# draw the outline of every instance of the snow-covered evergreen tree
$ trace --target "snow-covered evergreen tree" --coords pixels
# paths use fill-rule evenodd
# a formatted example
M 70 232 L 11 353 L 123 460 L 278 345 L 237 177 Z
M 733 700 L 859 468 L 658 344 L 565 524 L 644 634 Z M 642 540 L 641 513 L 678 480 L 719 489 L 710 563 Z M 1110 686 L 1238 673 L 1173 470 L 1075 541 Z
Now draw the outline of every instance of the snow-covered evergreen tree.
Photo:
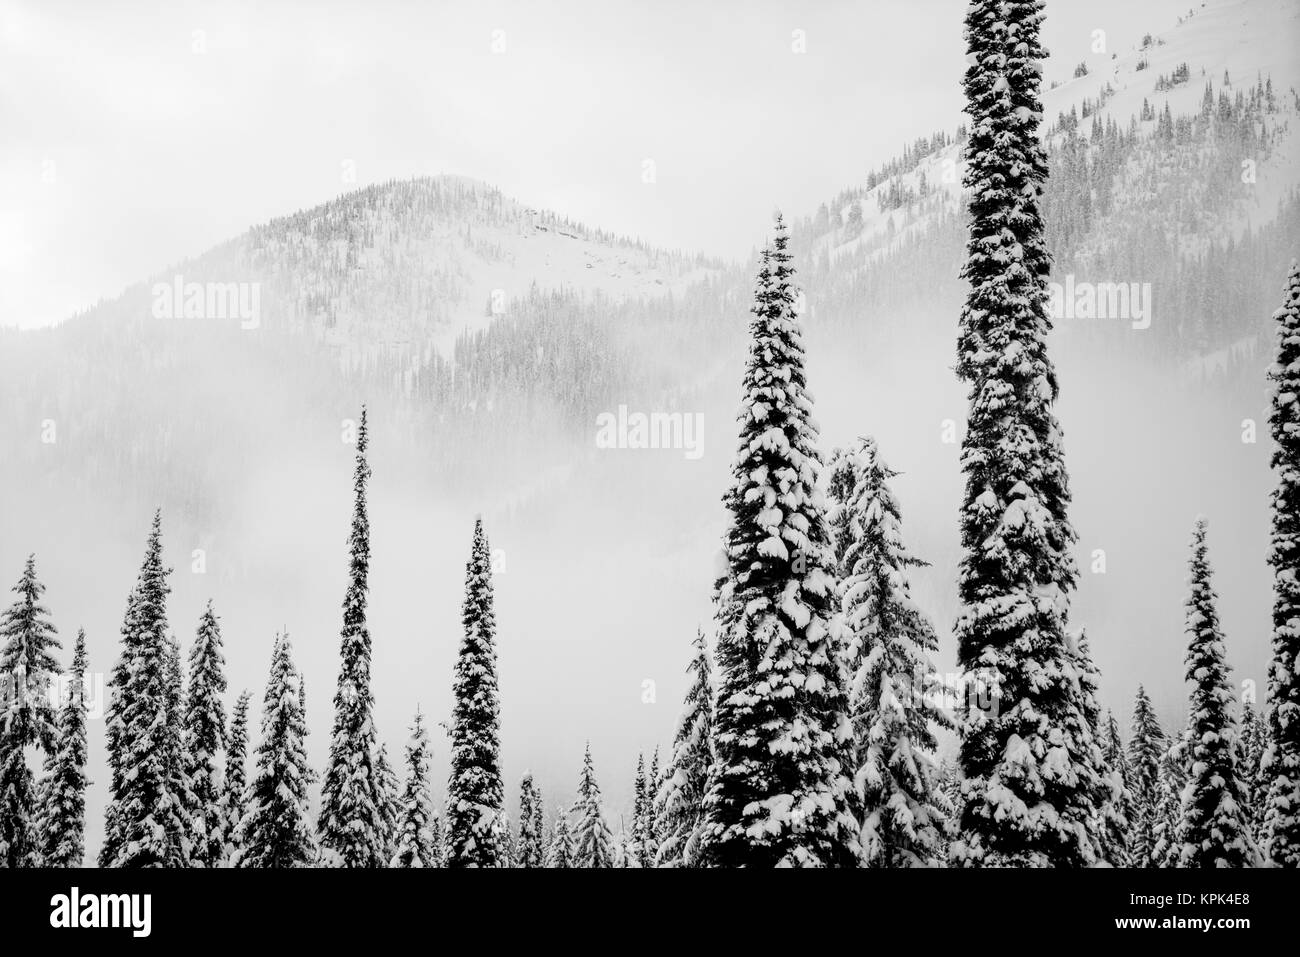
M 960 318 L 957 373 L 968 386 L 970 409 L 960 458 L 966 481 L 961 514 L 960 596 L 964 607 L 956 624 L 960 663 L 970 679 L 971 697 L 963 711 L 960 757 L 964 779 L 960 837 L 951 847 L 953 861 L 970 866 L 1086 866 L 1098 860 L 1097 798 L 1105 786 L 1095 776 L 1097 748 L 1083 710 L 1079 677 L 1068 637 L 1068 608 L 1077 573 L 1072 555 L 1075 534 L 1068 520 L 1069 490 L 1054 403 L 1058 393 L 1056 373 L 1047 352 L 1049 259 L 1039 204 L 1047 171 L 1041 126 L 1042 0 L 971 0 L 966 20 L 968 63 L 963 85 L 970 122 L 966 144 L 965 185 L 971 190 L 968 257 L 961 276 L 971 284 Z
M 376 737 L 373 719 L 374 701 L 371 685 L 371 638 L 366 621 L 370 551 L 370 535 L 366 495 L 370 470 L 366 456 L 368 440 L 367 412 L 363 406 L 357 437 L 354 477 L 354 506 L 349 543 L 349 581 L 344 598 L 340 648 L 340 669 L 334 701 L 335 715 L 318 822 L 318 832 L 324 863 L 352 868 L 384 867 L 389 860 L 379 785 L 374 768 Z
M 432 863 L 428 866 L 436 868 L 441 868 L 445 866 L 446 850 L 446 838 L 443 823 L 445 811 L 435 812 L 431 819 L 429 829 L 429 844 Z
M 288 633 L 277 636 L 263 706 L 261 741 L 255 753 L 255 769 L 245 800 L 247 810 L 239 826 L 239 850 L 233 862 L 239 868 L 297 868 L 313 866 L 317 851 L 310 824 L 308 790 L 313 777 L 307 761 L 305 741 L 308 732 L 302 708 L 303 698 L 302 678 L 293 664 Z
M 40 797 L 29 765 L 27 750 L 39 747 L 47 756 L 54 753 L 57 740 L 59 717 L 55 698 L 50 694 L 51 684 L 57 677 L 58 664 L 52 652 L 61 647 L 47 608 L 41 603 L 45 588 L 36 576 L 34 556 L 29 556 L 17 584 L 11 589 L 18 597 L 0 617 L 0 867 L 28 867 L 40 865 Z
M 672 756 L 666 768 L 656 799 L 658 825 L 661 835 L 655 866 L 692 866 L 698 864 L 698 833 L 703 820 L 703 804 L 713 763 L 713 697 L 711 657 L 702 631 L 698 631 L 693 643 L 695 653 L 688 668 L 691 679 L 677 728 Z
M 654 858 L 651 844 L 650 823 L 650 812 L 651 796 L 647 779 L 643 754 L 638 754 L 638 759 L 633 791 L 634 800 L 632 828 L 627 843 L 627 867 L 650 867 L 654 865 Z
M 659 797 L 663 781 L 663 776 L 660 764 L 660 750 L 657 744 L 653 752 L 647 783 L 647 818 L 646 825 L 649 866 L 655 866 L 663 839 L 660 815 L 660 804 Z
M 377 791 L 381 837 L 383 842 L 386 861 L 390 862 L 397 852 L 397 843 L 401 835 L 400 830 L 402 815 L 401 795 L 402 791 L 397 775 L 390 762 L 385 744 L 380 743 L 374 763 L 374 769 Z
M 499 867 L 502 851 L 499 819 L 504 801 L 499 752 L 499 710 L 490 548 L 480 519 L 476 519 L 471 554 L 466 570 L 466 593 L 463 608 L 464 634 L 460 645 L 453 685 L 454 704 L 451 731 L 451 768 L 448 789 L 448 867 Z
M 184 764 L 193 803 L 190 808 L 190 817 L 194 827 L 191 861 L 194 866 L 215 867 L 220 865 L 225 854 L 226 824 L 223 803 L 222 754 L 226 746 L 225 712 L 222 697 L 227 689 L 222 639 L 218 620 L 210 600 L 201 619 L 189 656 L 189 687 L 186 703 Z
M 1262 770 L 1263 760 L 1268 743 L 1268 728 L 1260 713 L 1247 701 L 1243 701 L 1239 726 L 1238 770 L 1246 796 L 1244 808 L 1251 832 L 1261 850 L 1264 844 L 1263 816 L 1266 804 L 1267 786 Z
M 1178 833 L 1182 818 L 1182 796 L 1187 784 L 1187 765 L 1190 748 L 1189 729 L 1184 729 L 1181 733 L 1170 739 L 1169 746 L 1161 757 L 1159 799 L 1156 824 L 1153 830 L 1154 842 L 1152 853 L 1152 866 L 1167 868 L 1179 866 L 1181 846 L 1178 840 Z
M 883 867 L 938 866 L 947 845 L 952 811 L 938 783 L 936 729 L 952 727 L 952 719 L 936 697 L 940 682 L 931 657 L 939 643 L 931 622 L 909 596 L 908 570 L 927 564 L 909 554 L 902 541 L 900 508 L 888 483 L 897 474 L 881 460 L 874 439 L 861 437 L 849 451 L 837 451 L 831 466 L 832 521 L 836 531 L 840 601 L 848 636 L 841 653 L 849 684 L 849 703 L 854 732 L 853 755 L 854 783 L 862 817 L 861 835 L 863 864 Z
M 739 423 L 739 442 L 730 486 L 723 498 L 730 517 L 724 538 L 725 571 L 716 583 L 717 647 L 719 686 L 714 735 L 715 764 L 709 782 L 699 839 L 701 860 L 711 866 L 839 866 L 858 862 L 858 843 L 848 763 L 851 732 L 841 671 L 836 654 L 842 631 L 836 603 L 830 531 L 818 482 L 821 464 L 804 367 L 804 353 L 786 227 L 778 215 L 773 245 L 763 252 L 749 328 L 750 337 Z
M 85 793 L 89 782 L 86 775 L 87 743 L 86 669 L 87 661 L 84 630 L 78 630 L 73 659 L 68 675 L 68 688 L 57 718 L 57 745 L 45 764 L 46 778 L 42 796 L 40 859 L 42 866 L 64 868 L 82 867 L 85 850 Z
M 127 868 L 188 866 L 191 830 L 181 764 L 181 696 L 179 692 L 179 658 L 175 643 L 167 634 L 166 601 L 170 588 L 162 558 L 160 511 L 155 513 L 139 577 L 129 601 L 122 631 L 122 653 L 110 677 L 109 733 L 111 792 L 106 817 L 106 839 L 100 855 L 101 865 Z
M 520 795 L 519 833 L 517 866 L 523 868 L 540 868 L 544 866 L 543 833 L 543 816 L 541 796 L 535 785 L 532 773 L 526 772 L 521 782 Z
M 1130 861 L 1133 867 L 1147 868 L 1162 866 L 1156 852 L 1157 828 L 1161 821 L 1162 786 L 1161 781 L 1161 760 L 1170 745 L 1144 689 L 1140 684 L 1137 694 L 1128 754 L 1130 773 L 1130 788 L 1133 798 L 1133 812 L 1130 824 Z
M 1136 815 L 1136 806 L 1131 787 L 1132 773 L 1118 723 L 1108 711 L 1103 742 L 1106 768 L 1111 781 L 1111 789 L 1102 808 L 1105 827 L 1103 842 L 1104 859 L 1113 866 L 1120 867 L 1133 866 L 1132 841 L 1132 822 Z
M 1262 764 L 1268 790 L 1263 815 L 1264 854 L 1275 866 L 1300 867 L 1300 262 L 1292 262 L 1283 305 L 1275 314 L 1277 353 L 1268 377 L 1273 386 L 1270 428 L 1275 445 L 1271 461 L 1278 480 L 1271 499 L 1272 527 L 1269 563 L 1274 575 L 1272 654 L 1269 672 L 1268 708 L 1269 742 Z
M 575 852 L 572 834 L 566 812 L 560 811 L 557 816 L 547 853 L 546 867 L 554 869 L 563 869 L 575 867 Z
M 405 759 L 407 777 L 401 800 L 397 846 L 391 866 L 405 868 L 428 868 L 439 866 L 433 842 L 435 836 L 431 826 L 434 822 L 428 782 L 429 760 L 429 741 L 422 714 L 417 710 L 412 728 L 411 740 L 406 744 Z
M 595 778 L 589 743 L 585 751 L 583 768 L 578 789 L 578 798 L 572 813 L 577 821 L 574 833 L 573 866 L 583 868 L 609 868 L 615 865 L 613 836 L 604 817 L 600 790 Z
M 1245 794 L 1236 766 L 1237 728 L 1232 709 L 1234 702 L 1212 585 L 1204 519 L 1197 519 L 1191 544 L 1190 581 L 1186 626 L 1189 644 L 1186 660 L 1186 680 L 1191 686 L 1189 725 L 1188 783 L 1183 793 L 1181 820 L 1177 831 L 1178 867 L 1249 867 L 1258 864 L 1258 852 L 1244 812 Z
M 227 749 L 221 804 L 225 839 L 224 861 L 229 862 L 238 850 L 238 827 L 246 811 L 245 798 L 247 777 L 246 766 L 248 743 L 248 710 L 252 693 L 245 689 L 240 695 L 233 710 Z

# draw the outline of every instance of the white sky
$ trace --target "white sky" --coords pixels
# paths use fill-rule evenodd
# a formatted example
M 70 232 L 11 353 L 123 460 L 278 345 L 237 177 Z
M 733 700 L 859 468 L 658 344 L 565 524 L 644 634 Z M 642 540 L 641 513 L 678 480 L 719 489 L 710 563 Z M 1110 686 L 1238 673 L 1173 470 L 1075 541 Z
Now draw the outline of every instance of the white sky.
M 135 2 L 0 2 L 0 325 L 46 325 L 269 218 L 319 203 L 355 187 L 342 181 L 342 163 L 355 163 L 356 184 L 438 173 L 460 173 L 491 183 L 524 202 L 660 245 L 740 258 L 760 240 L 777 205 L 793 216 L 808 213 L 915 137 L 960 123 L 963 0 L 828 0 L 800 3 L 763 0 L 570 0 L 503 2 Z M 1125 51 L 1145 32 L 1167 30 L 1193 0 L 1049 0 L 1045 39 L 1053 54 L 1047 78 L 1066 78 L 1102 28 L 1110 50 Z M 657 183 L 642 183 L 643 160 L 656 163 Z M 792 53 L 794 30 L 805 31 L 806 53 Z M 491 52 L 495 30 L 504 31 L 505 52 Z M 194 53 L 195 31 L 202 31 L 206 52 Z

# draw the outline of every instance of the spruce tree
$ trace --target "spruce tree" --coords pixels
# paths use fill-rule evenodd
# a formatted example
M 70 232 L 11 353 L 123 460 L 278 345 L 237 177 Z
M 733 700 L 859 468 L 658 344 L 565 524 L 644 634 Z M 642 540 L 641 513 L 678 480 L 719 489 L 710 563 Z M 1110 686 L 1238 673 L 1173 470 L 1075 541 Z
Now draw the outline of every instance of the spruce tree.
M 643 754 L 638 754 L 637 770 L 634 780 L 634 801 L 632 831 L 629 837 L 627 851 L 628 859 L 627 864 L 631 867 L 653 867 L 653 857 L 651 849 L 650 822 L 650 798 Z
M 675 737 L 673 751 L 656 798 L 658 826 L 662 833 L 655 861 L 656 866 L 696 866 L 699 862 L 698 834 L 703 821 L 704 801 L 714 760 L 713 747 L 713 691 L 711 673 L 711 659 L 703 632 L 699 630 L 693 642 L 695 654 L 687 670 L 692 677 L 684 702 Z
M 386 861 L 390 862 L 396 853 L 400 832 L 402 813 L 401 797 L 402 791 L 396 773 L 390 763 L 385 744 L 381 743 L 376 754 L 374 766 L 377 789 L 381 839 L 383 843 Z
M 840 598 L 848 639 L 841 653 L 849 683 L 849 703 L 854 732 L 853 756 L 854 782 L 862 816 L 861 838 L 863 864 L 884 867 L 937 867 L 947 847 L 952 810 L 939 786 L 936 729 L 953 727 L 951 719 L 935 697 L 941 683 L 931 657 L 939 640 L 929 620 L 910 598 L 907 570 L 927 564 L 909 554 L 902 541 L 900 509 L 888 483 L 897 474 L 882 461 L 873 438 L 861 438 L 849 451 L 836 453 L 830 483 L 839 567 Z
M 476 519 L 471 554 L 466 570 L 466 591 L 462 617 L 464 633 L 459 650 L 453 685 L 454 702 L 451 731 L 451 768 L 448 789 L 448 867 L 499 867 L 503 851 L 499 820 L 504 801 L 499 752 L 499 710 L 490 550 L 481 519 Z
M 1267 376 L 1273 385 L 1270 429 L 1275 445 L 1271 461 L 1278 479 L 1271 498 L 1272 525 L 1269 561 L 1274 574 L 1274 597 L 1272 621 L 1272 658 L 1269 671 L 1268 711 L 1269 741 L 1262 764 L 1268 790 L 1263 815 L 1264 852 L 1275 866 L 1300 867 L 1300 263 L 1292 262 L 1283 305 L 1275 314 L 1277 354 Z
M 1258 853 L 1245 816 L 1246 794 L 1238 775 L 1236 760 L 1237 728 L 1232 712 L 1233 698 L 1212 585 L 1204 519 L 1197 519 L 1191 545 L 1190 594 L 1186 604 L 1189 647 L 1186 659 L 1186 680 L 1191 686 L 1189 725 L 1188 784 L 1183 795 L 1181 819 L 1177 833 L 1178 867 L 1249 867 L 1258 864 Z
M 749 329 L 750 337 L 739 422 L 739 442 L 730 486 L 723 499 L 729 515 L 724 544 L 726 570 L 716 583 L 717 649 L 720 686 L 715 721 L 715 764 L 704 803 L 705 817 L 699 833 L 701 860 L 710 866 L 843 866 L 858 862 L 858 844 L 847 761 L 851 732 L 837 651 L 842 626 L 837 612 L 830 531 L 818 483 L 821 464 L 804 367 L 804 354 L 786 227 L 778 215 L 773 243 L 762 255 Z
M 132 868 L 188 866 L 191 828 L 187 813 L 187 801 L 180 764 L 180 698 L 178 684 L 179 663 L 175 645 L 167 633 L 166 598 L 170 590 L 162 557 L 160 512 L 155 513 L 144 560 L 128 606 L 122 630 L 122 653 L 110 677 L 111 696 L 108 723 L 110 753 L 111 791 L 106 817 L 106 840 L 101 852 L 101 865 Z
M 248 743 L 248 710 L 252 692 L 245 690 L 240 694 L 233 711 L 226 757 L 225 772 L 221 801 L 225 847 L 222 860 L 229 862 L 239 849 L 238 825 L 242 820 L 246 811 L 245 798 L 247 777 L 246 766 Z
M 544 866 L 543 833 L 542 835 L 543 819 L 541 796 L 535 785 L 532 773 L 526 772 L 521 782 L 520 793 L 520 818 L 517 866 L 524 868 L 540 868 Z
M 13 592 L 19 597 L 0 617 L 0 867 L 31 867 L 40 865 L 40 799 L 26 753 L 29 748 L 40 748 L 47 756 L 54 753 L 58 735 L 59 715 L 55 697 L 50 692 L 59 668 L 52 652 L 61 647 L 47 609 L 41 602 L 45 587 L 36 576 L 34 556 L 29 556 Z
M 547 855 L 546 866 L 552 869 L 565 869 L 575 867 L 575 850 L 567 814 L 561 811 L 557 815 Z
M 1136 804 L 1132 790 L 1132 773 L 1118 723 L 1108 711 L 1104 739 L 1105 764 L 1111 780 L 1111 787 L 1104 806 L 1105 831 L 1103 841 L 1105 860 L 1115 867 L 1133 866 L 1132 823 L 1136 816 Z
M 222 697 L 227 689 L 222 639 L 218 620 L 210 600 L 202 617 L 189 656 L 189 687 L 186 704 L 184 764 L 193 801 L 190 812 L 194 833 L 191 861 L 194 866 L 215 867 L 220 865 L 225 854 L 226 827 L 222 773 L 222 754 L 226 746 L 225 712 Z
M 1161 820 L 1160 812 L 1162 796 L 1161 777 L 1161 761 L 1169 743 L 1143 687 L 1139 685 L 1135 706 L 1129 749 L 1130 787 L 1133 797 L 1133 814 L 1130 824 L 1130 859 L 1132 866 L 1146 868 L 1161 866 L 1156 852 L 1157 828 Z
M 317 852 L 310 824 L 308 789 L 314 777 L 308 765 L 304 740 L 308 732 L 302 708 L 303 698 L 302 679 L 293 664 L 288 633 L 277 636 L 263 706 L 260 743 L 255 753 L 255 770 L 246 794 L 246 813 L 239 826 L 239 850 L 233 865 L 242 868 L 300 868 L 313 866 Z
M 960 318 L 957 373 L 967 385 L 970 407 L 961 455 L 965 484 L 961 516 L 960 596 L 964 607 L 956 624 L 960 661 L 973 696 L 962 712 L 960 757 L 964 779 L 960 837 L 950 848 L 954 862 L 970 866 L 1087 866 L 1098 860 L 1097 799 L 1105 787 L 1096 774 L 1098 749 L 1083 711 L 1081 686 L 1068 635 L 1068 608 L 1077 573 L 1071 552 L 1076 538 L 1067 516 L 1070 497 L 1059 428 L 1053 409 L 1058 393 L 1056 373 L 1046 350 L 1049 260 L 1039 204 L 1048 167 L 1039 134 L 1042 0 L 971 0 L 966 20 L 968 63 L 963 85 L 970 122 L 966 145 L 965 185 L 971 190 L 968 257 L 960 275 L 971 284 Z
M 344 599 L 340 647 L 340 669 L 334 701 L 335 713 L 318 823 L 318 833 L 325 863 L 351 868 L 384 867 L 388 861 L 379 787 L 374 765 L 376 740 L 373 718 L 374 700 L 371 685 L 371 638 L 366 621 L 370 551 L 370 536 L 366 494 L 371 471 L 366 458 L 368 437 L 367 414 L 363 406 L 357 437 L 354 477 L 354 506 L 349 543 L 349 580 Z
M 89 782 L 86 776 L 87 744 L 86 670 L 87 662 L 84 630 L 79 630 L 74 648 L 74 656 L 68 676 L 69 686 L 57 719 L 57 745 L 46 764 L 47 775 L 42 804 L 41 862 L 44 867 L 69 868 L 82 867 L 85 850 L 85 793 Z
M 431 826 L 434 822 L 428 782 L 429 760 L 429 741 L 421 713 L 417 711 L 412 728 L 411 738 L 406 746 L 405 757 L 407 776 L 401 799 L 397 845 L 392 866 L 403 868 L 428 868 L 438 866 L 433 840 L 434 834 Z
M 578 790 L 578 799 L 573 812 L 577 820 L 574 837 L 573 866 L 581 868 L 610 868 L 615 865 L 613 836 L 604 817 L 600 790 L 595 778 L 589 743 L 584 754 L 584 763 Z

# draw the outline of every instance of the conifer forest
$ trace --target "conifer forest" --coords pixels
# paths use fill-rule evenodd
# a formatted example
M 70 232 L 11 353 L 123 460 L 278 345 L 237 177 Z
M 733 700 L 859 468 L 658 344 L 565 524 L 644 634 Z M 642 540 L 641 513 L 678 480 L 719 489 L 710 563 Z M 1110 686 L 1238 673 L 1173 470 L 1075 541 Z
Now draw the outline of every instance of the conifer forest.
M 1182 0 L 1182 4 L 1003 0 L 829 5 L 787 15 L 762 4 L 705 5 L 734 24 L 692 27 L 687 6 L 509 4 L 493 23 L 461 4 L 324 8 L 289 49 L 276 14 L 212 4 L 203 23 L 163 19 L 92 63 L 82 30 L 119 38 L 100 8 L 0 7 L 0 84 L 39 90 L 6 124 L 0 267 L 0 619 L 0 867 L 11 869 L 1272 869 L 1300 867 L 1300 3 L 1287 0 Z M 93 102 L 75 107 L 54 75 L 74 62 Z M 131 52 L 165 26 L 181 39 L 153 59 Z

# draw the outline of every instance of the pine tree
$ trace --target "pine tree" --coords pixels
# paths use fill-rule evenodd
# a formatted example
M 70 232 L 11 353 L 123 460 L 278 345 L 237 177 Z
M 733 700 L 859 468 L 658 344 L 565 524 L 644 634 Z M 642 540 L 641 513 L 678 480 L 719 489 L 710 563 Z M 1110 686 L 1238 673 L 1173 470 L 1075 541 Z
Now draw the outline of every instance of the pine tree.
M 406 747 L 405 758 L 407 777 L 401 800 L 397 846 L 391 866 L 403 868 L 428 868 L 438 866 L 433 840 L 434 836 L 431 824 L 437 820 L 433 816 L 428 782 L 429 760 L 429 739 L 423 724 L 423 715 L 417 710 L 412 728 L 411 738 Z
M 1245 820 L 1244 805 L 1246 798 L 1236 767 L 1237 727 L 1231 710 L 1233 699 L 1212 586 L 1204 519 L 1197 519 L 1191 544 L 1190 577 L 1191 591 L 1186 605 L 1189 648 L 1186 659 L 1186 681 L 1191 684 L 1189 782 L 1183 796 L 1181 818 L 1177 834 L 1179 867 L 1249 867 L 1258 864 L 1257 849 Z
M 1114 867 L 1133 866 L 1132 823 L 1136 815 L 1136 805 L 1131 787 L 1132 773 L 1118 724 L 1113 715 L 1108 712 L 1104 740 L 1105 763 L 1112 782 L 1103 811 L 1106 828 L 1103 839 L 1104 859 Z
M 629 867 L 652 867 L 654 861 L 649 830 L 650 822 L 650 801 L 643 754 L 638 754 L 637 770 L 634 780 L 634 802 L 632 831 L 628 841 L 627 852 Z
M 110 677 L 111 696 L 108 720 L 111 782 L 110 802 L 106 814 L 106 840 L 101 852 L 101 865 L 132 868 L 188 866 L 191 827 L 186 810 L 188 804 L 181 773 L 179 662 L 175 644 L 167 634 L 166 597 L 170 591 L 161 550 L 161 514 L 156 511 L 139 577 L 130 598 L 122 630 L 122 653 Z
M 862 863 L 882 867 L 937 867 L 947 844 L 952 810 L 938 784 L 936 728 L 952 728 L 952 720 L 934 697 L 940 683 L 932 658 L 939 641 L 931 623 L 910 598 L 907 570 L 927 564 L 909 554 L 901 539 L 901 511 L 888 483 L 897 474 L 880 459 L 874 439 L 862 438 L 847 452 L 838 452 L 832 464 L 830 485 L 839 565 L 840 599 L 849 638 L 841 653 L 849 683 L 850 714 L 854 731 L 854 782 L 862 815 Z
M 713 761 L 713 695 L 710 654 L 702 631 L 698 631 L 693 643 L 695 654 L 688 669 L 692 677 L 676 732 L 673 752 L 656 797 L 657 817 L 662 834 L 655 861 L 656 866 L 693 866 L 699 863 L 698 834 L 703 821 L 704 802 Z
M 1277 484 L 1271 496 L 1272 526 L 1269 563 L 1274 573 L 1272 656 L 1269 672 L 1268 712 L 1269 742 L 1262 764 L 1268 788 L 1263 827 L 1265 854 L 1275 866 L 1300 867 L 1300 625 L 1300 263 L 1293 261 L 1289 274 L 1284 304 L 1275 314 L 1277 355 L 1267 375 L 1274 388 L 1269 423 L 1275 446 L 1270 463 L 1277 474 Z
M 41 862 L 44 867 L 69 868 L 82 867 L 85 850 L 85 792 L 89 783 L 85 771 L 87 758 L 86 655 L 84 630 L 78 630 L 72 664 L 68 675 L 69 686 L 57 719 L 57 746 L 46 764 L 47 777 L 42 800 Z
M 278 636 L 274 646 L 270 674 L 264 698 L 260 743 L 255 754 L 255 770 L 246 795 L 247 810 L 240 824 L 240 848 L 233 865 L 242 868 L 299 868 L 313 866 L 317 852 L 310 825 L 308 789 L 314 777 L 308 765 L 304 741 L 308 731 L 302 709 L 303 697 L 302 678 L 292 663 L 290 638 L 287 633 Z
M 476 519 L 471 555 L 466 570 L 466 594 L 463 609 L 464 636 L 460 646 L 453 685 L 454 703 L 451 732 L 452 750 L 448 797 L 448 867 L 498 867 L 503 851 L 498 821 L 504 801 L 499 752 L 499 710 L 490 550 L 481 519 Z
M 23 573 L 12 591 L 19 597 L 0 617 L 0 867 L 28 867 L 40 865 L 40 801 L 26 753 L 29 748 L 40 748 L 47 756 L 54 753 L 58 735 L 59 714 L 49 690 L 59 671 L 53 651 L 61 647 L 47 609 L 40 603 L 46 587 L 36 577 L 34 556 L 28 556 Z
M 615 865 L 613 837 L 603 814 L 600 790 L 595 778 L 589 743 L 585 752 L 583 768 L 578 791 L 578 799 L 573 812 L 578 821 L 574 837 L 573 866 L 583 868 L 610 868 Z
M 385 854 L 385 860 L 390 862 L 397 852 L 397 843 L 401 835 L 402 806 L 401 801 L 402 790 L 395 772 L 389 760 L 386 745 L 380 743 L 374 763 L 374 768 L 377 791 L 381 838 Z
M 567 815 L 562 811 L 557 814 L 552 837 L 548 850 L 546 866 L 552 869 L 566 869 L 578 866 L 575 862 L 575 850 Z
M 217 867 L 222 862 L 225 850 L 226 824 L 222 799 L 225 790 L 221 778 L 221 753 L 226 747 L 225 713 L 222 698 L 228 688 L 223 668 L 225 663 L 218 619 L 210 600 L 199 624 L 197 635 L 189 656 L 189 687 L 185 720 L 185 770 L 193 800 L 190 816 L 195 829 L 191 861 L 197 867 Z
M 1093 660 L 1087 634 L 1081 631 L 1069 649 L 1079 681 L 1081 713 L 1091 733 L 1093 745 L 1081 758 L 1081 762 L 1086 763 L 1092 780 L 1097 782 L 1098 789 L 1094 797 L 1095 812 L 1093 829 L 1097 832 L 1100 861 L 1113 865 L 1122 858 L 1129 826 L 1123 810 L 1124 781 L 1107 761 L 1104 749 L 1108 727 L 1103 723 L 1100 701 L 1100 673 Z
M 325 862 L 351 868 L 382 868 L 388 861 L 379 789 L 374 765 L 376 740 L 373 719 L 374 701 L 371 685 L 371 638 L 367 624 L 367 601 L 370 548 L 366 490 L 371 471 L 366 458 L 368 437 L 367 414 L 363 406 L 358 433 L 354 485 L 354 507 L 349 543 L 349 583 L 344 597 L 340 649 L 340 670 L 334 701 L 335 715 L 317 828 Z
M 535 785 L 532 773 L 526 772 L 521 782 L 520 797 L 520 820 L 517 865 L 522 868 L 540 868 L 544 866 L 543 838 L 542 832 L 543 820 L 541 796 Z
M 1046 350 L 1048 258 L 1039 203 L 1048 167 L 1039 133 L 1042 0 L 972 0 L 966 19 L 968 62 L 964 86 L 971 122 L 966 143 L 965 185 L 971 190 L 968 257 L 961 276 L 971 284 L 960 320 L 957 373 L 969 388 L 970 410 L 960 458 L 966 479 L 961 518 L 960 596 L 964 607 L 956 625 L 960 663 L 977 698 L 963 708 L 960 756 L 964 778 L 960 836 L 950 850 L 955 863 L 996 866 L 1086 866 L 1099 859 L 1096 800 L 1104 785 L 1096 779 L 1093 754 L 1100 754 L 1082 710 L 1082 693 L 1067 630 L 1069 596 L 1077 575 L 1071 551 L 1076 538 L 1067 516 L 1070 497 L 1054 404 L 1058 393 L 1057 377 Z
M 247 777 L 246 764 L 248 741 L 248 709 L 252 694 L 246 690 L 240 694 L 233 711 L 226 757 L 225 772 L 221 802 L 225 846 L 222 860 L 229 862 L 239 850 L 238 827 L 246 812 L 245 797 Z
M 1130 789 L 1133 795 L 1134 807 L 1130 831 L 1130 858 L 1132 866 L 1146 868 L 1161 866 L 1156 854 L 1157 828 L 1161 820 L 1160 811 L 1162 795 L 1161 782 L 1161 760 L 1170 744 L 1143 687 L 1139 685 L 1135 706 L 1128 758 L 1130 769 Z
M 705 800 L 705 819 L 700 831 L 701 861 L 713 866 L 835 866 L 857 863 L 858 843 L 847 764 L 850 729 L 843 683 L 835 652 L 842 635 L 836 607 L 830 532 L 818 483 L 821 462 L 804 369 L 804 352 L 785 225 L 778 215 L 773 245 L 763 253 L 750 324 L 749 354 L 744 376 L 739 441 L 731 485 L 723 498 L 730 517 L 725 536 L 726 571 L 716 582 L 719 683 L 714 742 L 716 758 Z

